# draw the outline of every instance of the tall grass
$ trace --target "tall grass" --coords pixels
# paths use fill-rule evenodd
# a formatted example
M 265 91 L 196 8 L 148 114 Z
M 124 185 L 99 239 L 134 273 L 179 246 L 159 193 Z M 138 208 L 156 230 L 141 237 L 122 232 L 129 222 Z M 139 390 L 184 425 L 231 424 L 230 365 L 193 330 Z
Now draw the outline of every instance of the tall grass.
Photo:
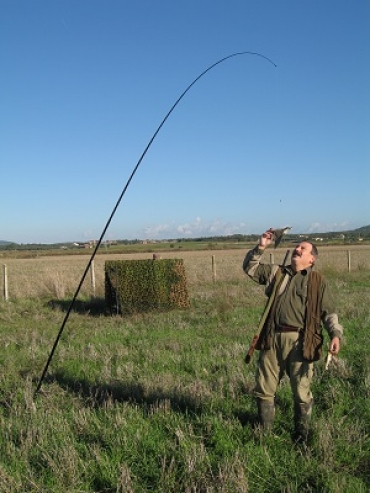
M 283 380 L 278 393 L 276 423 L 272 434 L 263 434 L 256 425 L 256 409 L 252 394 L 256 360 L 248 367 L 243 362 L 245 352 L 256 328 L 264 301 L 262 289 L 240 272 L 242 257 L 226 256 L 218 264 L 216 283 L 198 254 L 188 263 L 191 309 L 118 317 L 108 315 L 100 299 L 88 300 L 87 295 L 75 308 L 64 331 L 40 394 L 34 399 L 34 391 L 69 302 L 68 295 L 59 299 L 54 294 L 40 298 L 16 298 L 7 303 L 0 302 L 0 428 L 0 492 L 132 492 L 136 493 L 261 492 L 370 492 L 370 430 L 369 385 L 370 274 L 368 270 L 358 269 L 349 274 L 326 267 L 326 274 L 333 288 L 341 321 L 345 327 L 345 337 L 339 363 L 325 371 L 323 360 L 317 364 L 313 389 L 315 404 L 312 426 L 313 436 L 307 448 L 296 447 L 292 440 L 293 415 L 291 392 L 287 381 Z
M 73 295 L 87 265 L 91 254 L 41 256 L 30 258 L 3 257 L 1 253 L 2 263 L 7 265 L 9 298 L 13 300 L 18 299 L 47 297 L 62 300 Z M 214 275 L 217 281 L 243 281 L 245 276 L 240 267 L 244 254 L 243 250 L 195 250 L 183 252 L 175 251 L 167 251 L 161 253 L 162 258 L 183 258 L 190 287 L 195 290 L 202 284 L 213 281 Z M 328 272 L 348 272 L 348 250 L 351 255 L 351 268 L 353 272 L 370 270 L 370 245 L 356 245 L 349 249 L 345 247 L 321 247 L 318 262 L 319 269 Z M 153 254 L 148 252 L 129 254 L 107 254 L 99 252 L 94 261 L 94 272 L 96 281 L 95 292 L 92 285 L 91 272 L 87 274 L 86 278 L 81 290 L 81 296 L 88 298 L 92 296 L 104 297 L 104 269 L 106 260 L 127 259 L 151 259 Z M 266 262 L 270 259 L 275 262 L 282 262 L 286 248 L 279 248 L 266 254 Z M 4 271 L 0 268 L 0 282 L 3 287 L 4 281 Z M 212 256 L 215 263 L 215 273 L 212 269 Z

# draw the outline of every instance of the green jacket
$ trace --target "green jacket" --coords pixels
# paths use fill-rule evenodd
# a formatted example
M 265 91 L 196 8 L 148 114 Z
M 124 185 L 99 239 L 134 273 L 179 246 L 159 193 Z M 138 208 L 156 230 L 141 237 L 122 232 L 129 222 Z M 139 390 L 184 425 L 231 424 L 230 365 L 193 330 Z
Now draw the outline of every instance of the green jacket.
M 307 299 L 309 278 L 312 270 L 311 268 L 301 271 L 295 273 L 289 265 L 283 268 L 283 278 L 275 305 L 273 320 L 274 325 L 287 325 L 299 328 L 305 328 L 307 321 Z M 320 281 L 317 285 L 320 292 L 317 294 L 319 302 L 320 321 L 324 326 L 328 333 L 330 338 L 337 337 L 341 338 L 343 334 L 343 327 L 339 324 L 332 296 L 326 280 L 320 275 Z M 266 294 L 269 295 L 271 291 L 274 278 L 279 266 L 275 265 L 261 263 L 262 256 L 264 252 L 256 246 L 253 250 L 249 251 L 246 256 L 243 263 L 243 269 L 250 278 L 259 283 L 266 286 Z

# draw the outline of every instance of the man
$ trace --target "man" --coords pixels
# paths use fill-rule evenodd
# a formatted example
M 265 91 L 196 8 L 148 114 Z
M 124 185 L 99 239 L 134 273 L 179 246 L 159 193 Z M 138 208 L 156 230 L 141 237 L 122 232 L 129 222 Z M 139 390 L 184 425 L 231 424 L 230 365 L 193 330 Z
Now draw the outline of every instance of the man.
M 274 400 L 278 385 L 284 374 L 288 374 L 293 395 L 294 409 L 295 439 L 301 442 L 307 440 L 313 401 L 311 386 L 313 374 L 313 362 L 320 358 L 323 339 L 321 332 L 321 322 L 327 331 L 331 340 L 329 350 L 333 355 L 337 355 L 340 349 L 340 340 L 344 330 L 339 323 L 332 298 L 325 278 L 313 269 L 318 253 L 316 247 L 307 241 L 302 242 L 293 250 L 290 266 L 282 267 L 261 263 L 261 257 L 274 238 L 274 230 L 270 228 L 260 237 L 259 244 L 246 255 L 243 264 L 243 269 L 250 278 L 263 285 L 267 285 L 266 294 L 270 296 L 276 283 L 276 292 L 257 344 L 260 354 L 257 368 L 255 393 L 257 400 L 259 419 L 262 427 L 267 430 L 272 428 L 275 412 Z

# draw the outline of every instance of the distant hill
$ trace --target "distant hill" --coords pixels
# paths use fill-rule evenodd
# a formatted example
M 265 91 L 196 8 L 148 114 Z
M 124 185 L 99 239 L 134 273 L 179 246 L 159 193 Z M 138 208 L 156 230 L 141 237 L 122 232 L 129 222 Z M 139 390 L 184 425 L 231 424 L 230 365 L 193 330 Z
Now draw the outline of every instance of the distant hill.
M 367 225 L 353 230 L 344 232 L 345 233 L 350 233 L 359 235 L 363 236 L 367 236 L 370 235 L 370 225 Z
M 329 231 L 324 233 L 320 233 L 320 235 L 326 237 L 326 238 L 331 237 L 338 237 L 338 235 L 343 235 L 347 237 L 358 238 L 358 237 L 367 238 L 370 236 L 370 225 L 366 226 L 364 226 L 356 229 L 350 230 L 333 231 Z M 311 234 L 307 235 L 311 237 L 319 233 L 309 233 Z
M 7 245 L 14 244 L 14 242 L 7 241 L 1 240 L 0 241 L 0 245 Z

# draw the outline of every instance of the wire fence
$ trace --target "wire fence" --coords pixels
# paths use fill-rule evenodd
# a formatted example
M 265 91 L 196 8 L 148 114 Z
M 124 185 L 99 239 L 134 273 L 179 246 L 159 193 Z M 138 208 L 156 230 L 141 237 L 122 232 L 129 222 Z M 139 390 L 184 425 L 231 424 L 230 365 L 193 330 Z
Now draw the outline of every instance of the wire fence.
M 55 257 L 40 257 L 28 259 L 20 259 L 14 258 L 4 259 L 1 271 L 2 299 L 9 300 L 36 298 L 49 298 L 64 299 L 72 296 L 81 278 L 89 259 L 88 255 L 74 256 L 62 255 Z M 192 288 L 201 284 L 208 284 L 227 281 L 236 281 L 245 279 L 245 275 L 242 269 L 242 263 L 246 252 L 241 250 L 207 250 L 201 251 L 168 252 L 161 254 L 161 258 L 183 258 L 188 286 Z M 370 271 L 370 245 L 362 245 L 350 249 L 343 247 L 320 247 L 317 269 L 321 271 L 352 272 L 361 270 Z M 104 297 L 105 275 L 105 260 L 122 259 L 144 259 L 153 258 L 151 253 L 141 253 L 139 254 L 100 254 L 96 256 L 91 266 L 90 273 L 86 278 L 80 292 L 80 297 Z M 263 262 L 281 263 L 286 253 L 286 249 L 281 248 L 274 250 L 267 250 L 264 255 Z

